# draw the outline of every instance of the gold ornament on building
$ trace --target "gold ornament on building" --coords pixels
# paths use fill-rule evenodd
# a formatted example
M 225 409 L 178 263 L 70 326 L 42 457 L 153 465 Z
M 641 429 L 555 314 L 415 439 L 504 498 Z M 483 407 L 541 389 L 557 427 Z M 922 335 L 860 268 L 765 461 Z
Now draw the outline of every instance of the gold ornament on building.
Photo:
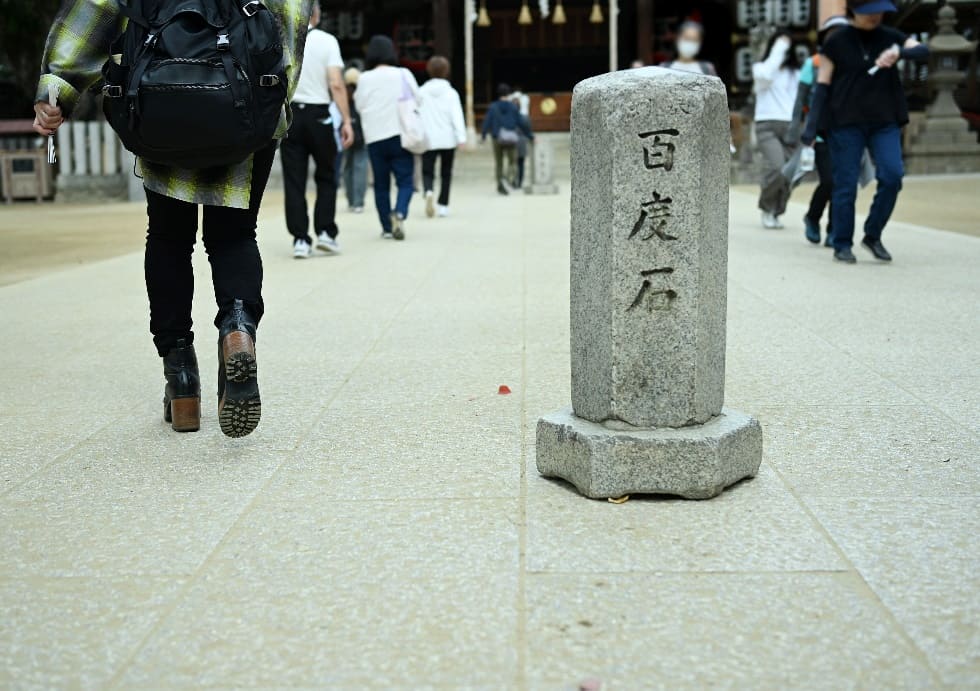
M 476 23 L 477 26 L 482 27 L 489 27 L 491 24 L 491 20 L 486 8 L 485 0 L 481 2 Z
M 523 1 L 519 15 L 518 20 L 518 24 L 523 25 L 529 25 L 533 23 L 532 16 L 526 0 Z
M 567 23 L 566 14 L 561 0 L 558 0 L 555 7 L 553 17 L 553 23 L 557 25 L 562 25 Z
M 545 97 L 540 103 L 540 110 L 543 115 L 550 116 L 554 114 L 557 110 L 557 103 L 553 97 Z
M 590 23 L 596 24 L 600 24 L 604 22 L 604 18 L 601 7 L 598 0 L 595 0 L 593 5 L 589 19 Z

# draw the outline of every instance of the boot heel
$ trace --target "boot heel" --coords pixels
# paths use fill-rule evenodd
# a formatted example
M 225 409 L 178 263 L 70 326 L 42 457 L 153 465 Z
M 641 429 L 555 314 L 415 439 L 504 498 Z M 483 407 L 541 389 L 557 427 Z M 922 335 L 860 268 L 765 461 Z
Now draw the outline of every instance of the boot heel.
M 200 401 L 200 397 L 177 398 L 170 401 L 169 416 L 174 431 L 179 432 L 193 432 L 200 430 L 200 420 L 201 414 Z
M 241 331 L 233 331 L 226 336 L 222 344 L 222 353 L 225 372 L 228 380 L 236 382 L 244 382 L 257 376 L 257 369 L 254 342 L 249 334 Z

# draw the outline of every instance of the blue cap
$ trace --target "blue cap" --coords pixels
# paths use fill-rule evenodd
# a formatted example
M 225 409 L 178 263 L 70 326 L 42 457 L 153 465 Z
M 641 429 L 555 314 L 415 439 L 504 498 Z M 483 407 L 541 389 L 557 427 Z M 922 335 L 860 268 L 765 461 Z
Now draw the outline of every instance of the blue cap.
M 872 0 L 869 2 L 850 6 L 851 11 L 857 14 L 873 14 L 893 12 L 898 11 L 894 3 L 889 0 Z

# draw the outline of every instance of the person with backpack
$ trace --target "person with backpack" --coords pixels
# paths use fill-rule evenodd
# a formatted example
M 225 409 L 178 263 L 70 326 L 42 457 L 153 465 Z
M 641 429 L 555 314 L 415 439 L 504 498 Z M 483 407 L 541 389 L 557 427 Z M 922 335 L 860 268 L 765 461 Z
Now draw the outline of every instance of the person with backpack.
M 769 40 L 763 60 L 752 65 L 755 97 L 755 133 L 763 164 L 761 191 L 758 204 L 760 210 L 763 228 L 781 230 L 784 226 L 780 218 L 785 213 L 791 192 L 790 182 L 784 177 L 782 170 L 799 144 L 789 138 L 792 128 L 793 110 L 799 86 L 799 74 L 801 63 L 789 34 L 782 30 L 773 35 Z
M 334 36 L 318 28 L 321 17 L 319 3 L 314 0 L 303 58 L 303 66 L 293 96 L 292 106 L 293 120 L 287 136 L 282 143 L 280 155 L 282 164 L 287 228 L 293 239 L 293 254 L 298 260 L 312 256 L 314 244 L 310 236 L 306 191 L 310 157 L 315 165 L 316 200 L 314 210 L 315 247 L 327 253 L 338 253 L 342 250 L 337 239 L 339 231 L 336 221 L 337 165 L 339 153 L 334 129 L 339 129 L 342 148 L 350 147 L 354 137 L 350 119 L 347 90 L 342 75 L 344 64 L 338 41 Z M 340 122 L 334 123 L 334 111 L 339 112 Z
M 495 174 L 498 194 L 508 195 L 511 189 L 517 186 L 517 178 L 516 157 L 522 131 L 529 141 L 534 141 L 534 136 L 527 124 L 521 119 L 519 109 L 511 100 L 512 90 L 509 85 L 501 83 L 497 89 L 498 99 L 491 104 L 485 116 L 482 127 L 482 141 L 486 141 L 488 135 L 492 136 L 495 167 Z
M 150 330 L 165 372 L 164 418 L 179 433 L 200 429 L 200 379 L 191 316 L 194 281 L 191 258 L 197 234 L 199 207 L 203 207 L 203 241 L 211 263 L 217 314 L 214 323 L 218 330 L 218 419 L 223 434 L 242 437 L 255 430 L 261 413 L 255 345 L 256 331 L 264 312 L 261 259 L 256 241 L 257 216 L 278 141 L 287 131 L 290 116 L 289 97 L 297 75 L 307 27 L 309 0 L 224 0 L 209 3 L 159 0 L 151 6 L 131 2 L 67 0 L 57 14 L 47 39 L 35 104 L 35 131 L 52 136 L 70 115 L 81 94 L 104 78 L 103 102 L 108 120 L 138 160 L 147 199 L 148 228 L 145 255 L 145 277 L 150 306 Z M 57 107 L 49 104 L 49 89 L 57 96 Z
M 450 73 L 450 63 L 444 56 L 434 56 L 427 62 L 427 71 L 430 78 L 419 88 L 422 104 L 420 112 L 429 143 L 429 149 L 423 156 L 422 163 L 423 185 L 426 203 L 426 213 L 428 217 L 445 217 L 449 215 L 449 205 L 453 166 L 457 147 L 467 143 L 467 134 L 460 96 L 448 80 Z M 440 167 L 440 192 L 437 200 L 434 191 L 435 169 L 438 160 Z
M 839 30 L 825 42 L 811 108 L 801 140 L 804 146 L 814 146 L 818 131 L 826 133 L 833 165 L 832 215 L 834 260 L 848 264 L 857 262 L 852 251 L 855 221 L 855 205 L 864 152 L 868 148 L 874 161 L 878 188 L 864 226 L 863 246 L 879 261 L 889 262 L 893 259 L 881 241 L 881 236 L 895 206 L 904 175 L 901 129 L 909 120 L 907 102 L 900 74 L 895 67 L 899 59 L 926 60 L 929 54 L 927 46 L 897 30 L 882 24 L 885 13 L 898 11 L 890 0 L 848 0 L 847 7 L 850 25 Z
M 677 33 L 676 48 L 677 56 L 674 60 L 662 63 L 660 66 L 664 68 L 684 71 L 711 76 L 717 76 L 717 71 L 714 65 L 709 61 L 697 60 L 703 44 L 705 31 L 703 25 L 693 20 L 688 20 L 681 24 Z
M 405 240 L 405 224 L 414 190 L 414 177 L 415 165 L 414 154 L 402 146 L 402 123 L 399 105 L 404 100 L 418 102 L 419 92 L 417 81 L 409 70 L 397 66 L 398 60 L 393 40 L 386 36 L 376 35 L 371 38 L 365 56 L 366 71 L 361 74 L 355 94 L 355 103 L 360 116 L 374 176 L 375 203 L 382 228 L 382 239 Z M 395 206 L 392 210 L 390 185 L 392 176 L 395 180 L 397 192 Z
M 344 151 L 342 165 L 343 184 L 348 202 L 348 210 L 358 214 L 363 213 L 367 186 L 367 177 L 369 161 L 363 130 L 354 99 L 357 86 L 361 73 L 357 68 L 352 67 L 345 71 L 344 78 L 348 91 L 352 125 L 354 133 L 354 143 Z

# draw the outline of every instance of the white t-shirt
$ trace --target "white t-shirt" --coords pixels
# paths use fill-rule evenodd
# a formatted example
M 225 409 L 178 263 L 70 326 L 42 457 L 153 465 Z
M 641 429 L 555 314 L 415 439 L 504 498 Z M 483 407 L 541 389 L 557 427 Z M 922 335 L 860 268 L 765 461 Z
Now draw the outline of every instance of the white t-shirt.
M 318 29 L 313 29 L 308 32 L 305 48 L 302 68 L 293 98 L 293 102 L 315 105 L 325 105 L 332 102 L 329 86 L 328 68 L 333 67 L 343 69 L 344 65 L 338 41 L 333 35 Z
M 383 65 L 361 73 L 354 95 L 355 103 L 359 114 L 366 143 L 370 144 L 399 135 L 401 131 L 398 107 L 399 100 L 407 88 L 418 101 L 419 95 L 419 88 L 413 74 L 407 69 Z

